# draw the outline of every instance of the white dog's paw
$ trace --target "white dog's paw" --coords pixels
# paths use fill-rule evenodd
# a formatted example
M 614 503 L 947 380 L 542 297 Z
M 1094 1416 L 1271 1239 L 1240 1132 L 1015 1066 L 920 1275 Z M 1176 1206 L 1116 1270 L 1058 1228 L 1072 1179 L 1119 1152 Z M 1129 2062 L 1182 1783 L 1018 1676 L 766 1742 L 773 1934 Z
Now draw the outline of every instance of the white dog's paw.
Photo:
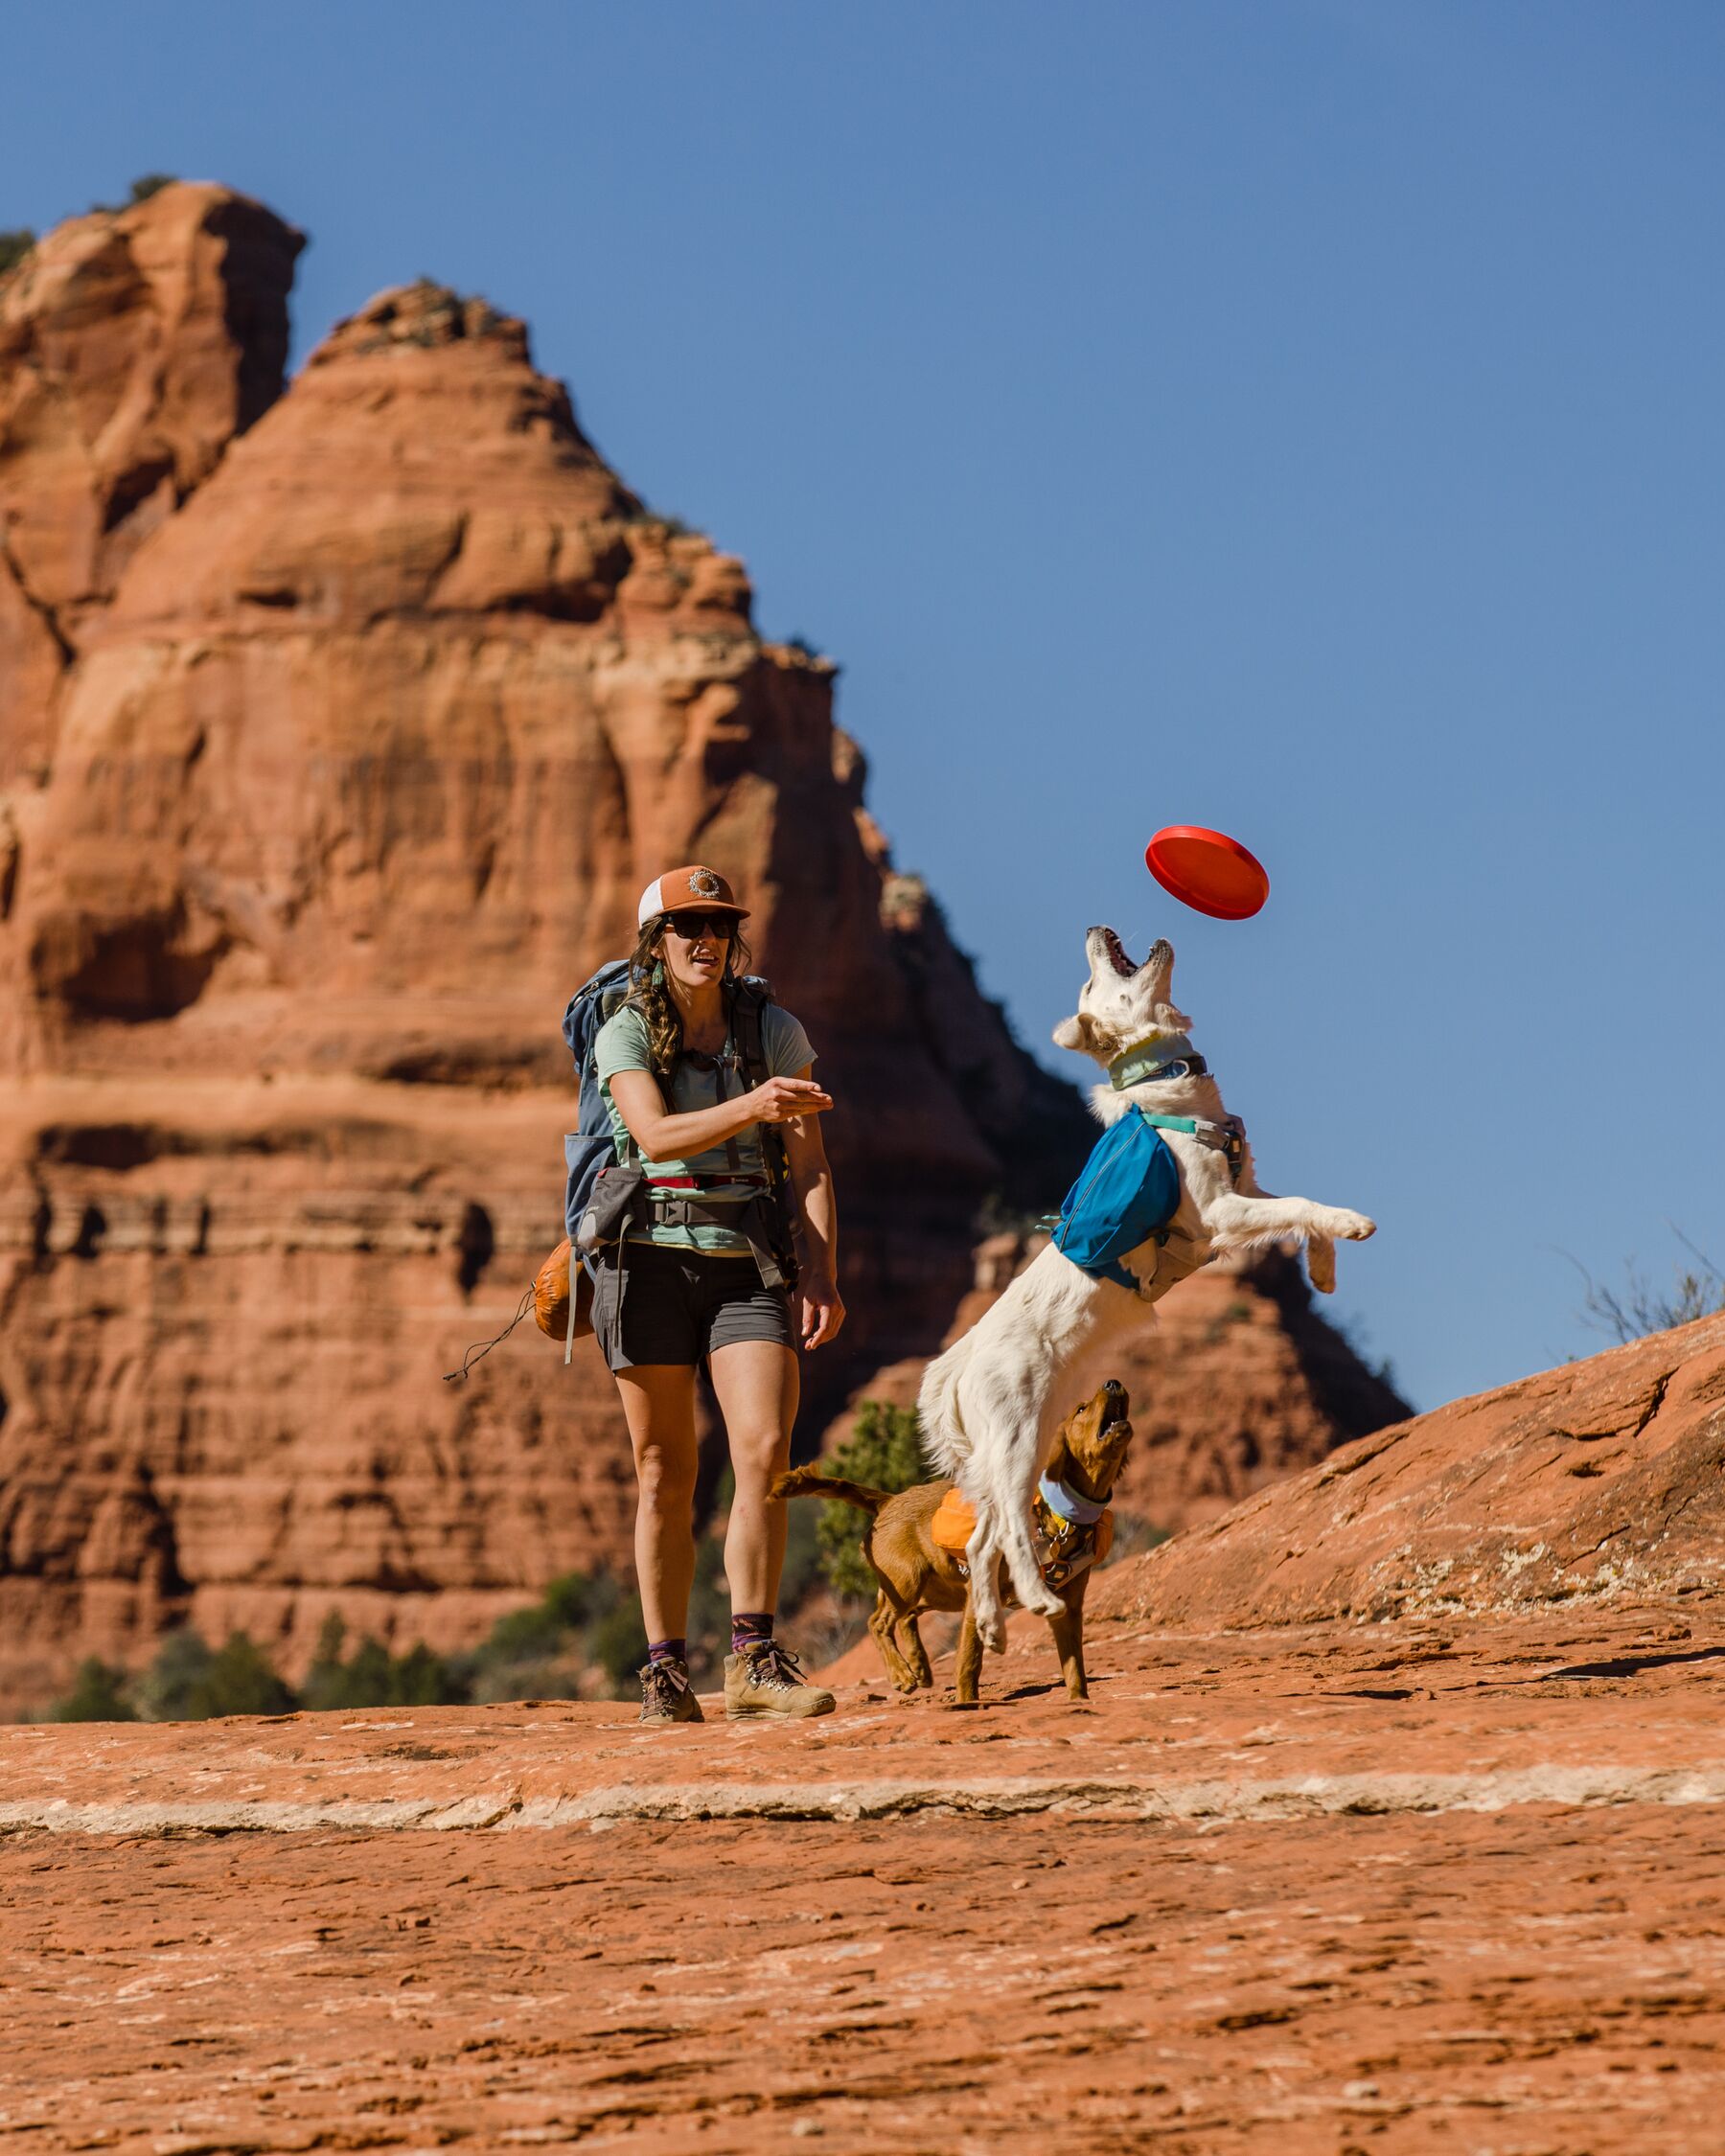
M 1347 1209 L 1331 1209 L 1328 1230 L 1338 1237 L 1350 1240 L 1367 1240 L 1376 1232 L 1376 1223 L 1368 1217 Z
M 1307 1265 L 1309 1276 L 1314 1289 L 1322 1294 L 1334 1294 L 1337 1282 L 1335 1246 L 1328 1237 L 1313 1235 L 1307 1241 Z
M 1036 1594 L 1024 1600 L 1024 1605 L 1029 1612 L 1046 1619 L 1052 1619 L 1065 1615 L 1066 1606 L 1059 1596 L 1045 1587 L 1038 1590 Z
M 1004 1654 L 1007 1637 L 1003 1613 L 998 1612 L 986 1617 L 980 1613 L 975 1613 L 977 1630 L 983 1646 L 992 1654 Z

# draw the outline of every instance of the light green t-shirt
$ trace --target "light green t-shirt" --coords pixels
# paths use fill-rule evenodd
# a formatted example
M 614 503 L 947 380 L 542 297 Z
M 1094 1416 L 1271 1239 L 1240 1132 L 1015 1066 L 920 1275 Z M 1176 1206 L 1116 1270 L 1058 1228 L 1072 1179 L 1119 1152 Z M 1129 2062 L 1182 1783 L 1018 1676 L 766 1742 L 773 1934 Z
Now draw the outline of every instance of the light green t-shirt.
M 626 1004 L 599 1030 L 594 1047 L 596 1076 L 610 1118 L 618 1161 L 627 1158 L 631 1143 L 623 1117 L 611 1099 L 610 1079 L 618 1070 L 652 1070 L 645 1019 L 637 1009 Z M 739 1060 L 722 1070 L 700 1068 L 686 1057 L 679 1059 L 673 1073 L 668 1109 L 676 1114 L 718 1106 L 722 1077 L 726 1098 L 735 1098 L 748 1082 Z M 775 1003 L 762 1009 L 762 1049 L 770 1076 L 794 1076 L 814 1061 L 815 1052 L 798 1020 Z M 659 1227 L 635 1232 L 630 1239 L 716 1254 L 751 1255 L 747 1238 L 729 1228 L 700 1226 L 688 1227 Z M 689 1158 L 653 1161 L 648 1171 L 655 1177 L 720 1176 L 732 1166 L 723 1144 Z M 765 1168 L 757 1123 L 736 1135 L 737 1174 L 759 1176 Z M 710 1199 L 731 1185 L 715 1184 L 702 1195 Z

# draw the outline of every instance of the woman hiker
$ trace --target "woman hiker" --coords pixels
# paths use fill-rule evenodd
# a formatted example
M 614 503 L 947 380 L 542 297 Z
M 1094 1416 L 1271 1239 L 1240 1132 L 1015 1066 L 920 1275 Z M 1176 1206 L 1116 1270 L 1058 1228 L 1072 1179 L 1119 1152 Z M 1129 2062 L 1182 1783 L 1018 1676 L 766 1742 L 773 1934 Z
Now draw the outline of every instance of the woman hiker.
M 759 1007 L 759 1053 L 769 1076 L 749 1090 L 741 980 L 749 955 L 739 926 L 748 915 L 723 876 L 697 864 L 657 877 L 640 897 L 629 998 L 596 1035 L 595 1068 L 622 1163 L 632 1149 L 643 1161 L 651 1189 L 646 1211 L 595 1284 L 592 1322 L 622 1393 L 639 1488 L 633 1548 L 650 1655 L 641 1674 L 643 1724 L 700 1722 L 703 1717 L 688 1678 L 685 1631 L 694 1563 L 696 1365 L 705 1361 L 726 1433 L 736 1484 L 724 1550 L 733 1613 L 724 1681 L 727 1718 L 831 1712 L 834 1695 L 805 1682 L 795 1656 L 774 1638 L 774 1610 L 786 1542 L 787 1510 L 767 1497 L 773 1477 L 786 1468 L 800 1385 L 795 1342 L 814 1349 L 837 1335 L 845 1315 L 836 1285 L 836 1207 L 817 1118 L 833 1102 L 810 1075 L 815 1053 L 799 1021 L 770 1000 Z M 779 1127 L 802 1232 L 795 1319 L 772 1245 L 788 1261 L 760 1126 Z

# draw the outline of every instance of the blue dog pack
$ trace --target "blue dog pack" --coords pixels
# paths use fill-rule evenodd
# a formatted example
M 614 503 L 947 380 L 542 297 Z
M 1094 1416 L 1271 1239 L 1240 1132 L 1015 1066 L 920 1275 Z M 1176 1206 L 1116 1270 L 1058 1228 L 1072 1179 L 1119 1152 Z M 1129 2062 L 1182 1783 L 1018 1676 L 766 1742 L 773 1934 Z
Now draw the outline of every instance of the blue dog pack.
M 1181 1188 L 1178 1165 L 1161 1134 L 1142 1111 L 1134 1107 L 1101 1135 L 1064 1202 L 1053 1233 L 1054 1246 L 1084 1272 L 1138 1293 L 1138 1285 L 1119 1260 L 1167 1227 L 1179 1206 Z

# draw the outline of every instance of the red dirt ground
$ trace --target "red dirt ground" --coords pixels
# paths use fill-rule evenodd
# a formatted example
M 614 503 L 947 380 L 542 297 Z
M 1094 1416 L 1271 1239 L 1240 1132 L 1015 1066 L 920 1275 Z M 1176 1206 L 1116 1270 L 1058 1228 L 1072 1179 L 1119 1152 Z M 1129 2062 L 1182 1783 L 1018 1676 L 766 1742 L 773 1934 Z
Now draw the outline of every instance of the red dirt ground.
M 1229 1637 L 1096 1630 L 1092 1708 L 1052 1694 L 1046 1640 L 985 1671 L 992 1702 L 974 1716 L 857 1686 L 822 1724 L 638 1732 L 622 1708 L 455 1709 L 178 1727 L 18 1729 L 0 1733 L 0 1886 L 6 1941 L 0 2134 L 18 2150 L 257 2151 L 576 2144 L 646 2152 L 758 2150 L 808 2140 L 838 2151 L 1462 2151 L 1488 2156 L 1718 2149 L 1725 2108 L 1725 1744 L 1715 1712 L 1725 1625 L 1677 1602 L 1663 1610 L 1570 1609 L 1516 1621 L 1358 1625 Z

